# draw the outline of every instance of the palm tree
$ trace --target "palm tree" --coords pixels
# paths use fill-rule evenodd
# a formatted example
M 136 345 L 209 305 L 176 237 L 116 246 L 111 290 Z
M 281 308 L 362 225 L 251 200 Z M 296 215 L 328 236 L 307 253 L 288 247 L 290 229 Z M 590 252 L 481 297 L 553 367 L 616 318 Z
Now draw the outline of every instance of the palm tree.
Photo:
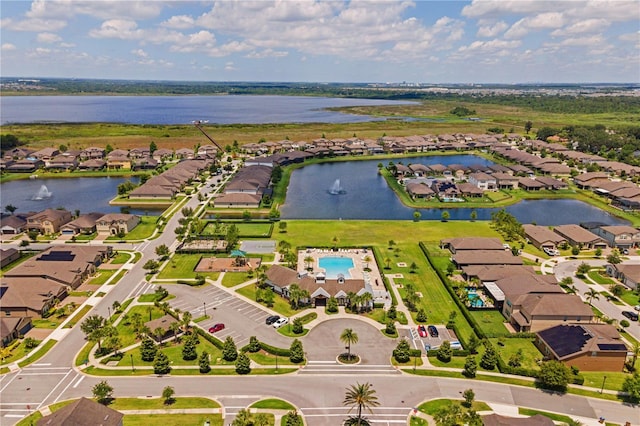
M 631 369 L 635 371 L 635 365 L 637 360 L 640 355 L 640 343 L 636 342 L 635 342 L 631 350 L 632 354 Z
M 599 300 L 599 293 L 594 289 L 590 289 L 584 293 L 590 306 L 592 306 L 592 299 Z
M 343 403 L 346 406 L 351 406 L 350 411 L 357 407 L 357 422 L 356 424 L 360 426 L 364 424 L 364 420 L 362 417 L 362 412 L 363 408 L 372 413 L 371 407 L 372 408 L 380 405 L 371 384 L 367 383 L 362 384 L 358 383 L 355 385 L 351 385 L 351 387 L 347 389 Z
M 188 333 L 189 330 L 192 317 L 191 313 L 189 311 L 185 311 L 182 316 L 181 323 L 184 329 L 185 333 Z
M 180 329 L 180 323 L 178 322 L 174 322 L 169 325 L 170 332 L 171 331 L 173 336 L 176 341 L 178 341 L 178 339 L 176 338 L 178 330 Z
M 371 307 L 370 303 L 373 299 L 373 295 L 368 292 L 364 292 L 360 297 L 360 301 L 363 307 L 368 311 Z
M 315 259 L 311 256 L 307 256 L 304 258 L 304 262 L 307 264 L 306 268 L 308 269 L 312 269 L 312 264 L 314 260 Z
M 341 342 L 342 342 L 347 345 L 348 355 L 347 353 L 347 357 L 350 361 L 351 357 L 351 345 L 357 343 L 358 341 L 358 335 L 351 328 L 347 328 L 341 333 L 340 338 Z
M 367 255 L 368 256 L 365 256 L 363 260 L 365 263 L 365 269 L 369 269 L 369 262 L 371 262 L 371 257 Z

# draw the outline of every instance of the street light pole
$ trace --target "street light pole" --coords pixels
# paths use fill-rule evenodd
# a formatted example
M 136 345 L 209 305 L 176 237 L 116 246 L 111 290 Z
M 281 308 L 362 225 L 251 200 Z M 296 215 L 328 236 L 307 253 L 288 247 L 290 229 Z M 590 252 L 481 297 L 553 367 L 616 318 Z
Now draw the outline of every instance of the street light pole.
M 278 369 L 278 356 L 277 354 L 275 355 L 276 359 L 276 372 Z
M 131 362 L 132 372 L 136 372 L 135 371 L 133 360 L 133 356 L 131 353 L 130 356 Z
M 607 375 L 603 376 L 603 380 L 602 384 L 601 391 L 600 393 L 602 394 L 604 389 L 605 383 L 607 376 L 605 376 Z
M 111 316 L 111 314 L 110 307 L 107 307 L 108 311 L 108 319 L 110 322 Z
M 203 302 L 203 310 L 205 318 L 207 316 L 206 311 L 206 302 Z

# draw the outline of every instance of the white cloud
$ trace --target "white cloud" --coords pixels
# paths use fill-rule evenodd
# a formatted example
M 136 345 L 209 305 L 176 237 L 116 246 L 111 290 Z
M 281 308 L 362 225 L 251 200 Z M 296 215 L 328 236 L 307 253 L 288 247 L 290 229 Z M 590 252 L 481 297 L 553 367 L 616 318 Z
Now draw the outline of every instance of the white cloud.
M 135 49 L 131 51 L 131 53 L 140 58 L 147 58 L 148 56 L 148 54 L 142 49 Z
M 161 23 L 161 26 L 174 29 L 188 29 L 194 27 L 195 21 L 191 16 L 183 15 L 176 15 Z
M 610 22 L 604 19 L 587 19 L 575 23 L 564 28 L 558 29 L 552 32 L 551 35 L 557 37 L 562 36 L 572 35 L 593 32 L 599 32 L 605 30 L 610 24 Z
M 233 62 L 227 62 L 226 64 L 225 62 L 224 70 L 227 71 L 235 71 L 236 69 Z
M 508 28 L 508 24 L 502 20 L 491 25 L 484 25 L 479 27 L 477 32 L 477 36 L 482 37 L 490 38 L 495 37 L 499 35 Z
M 52 33 L 40 33 L 39 35 L 38 33 L 36 40 L 41 43 L 55 43 L 61 41 L 62 39 L 59 35 Z
M 35 18 L 33 19 L 27 19 L 18 21 L 10 19 L 3 20 L 3 29 L 17 31 L 29 31 L 33 32 L 52 31 L 50 32 L 58 31 L 66 27 L 67 22 L 63 20 L 49 19 L 39 19 Z
M 542 29 L 557 28 L 563 25 L 564 20 L 562 14 L 553 12 L 549 12 L 530 17 L 523 18 L 516 22 L 504 35 L 504 37 L 513 39 L 518 38 L 522 38 L 532 31 L 536 31 Z
M 252 52 L 245 56 L 248 58 L 254 59 L 273 58 L 279 58 L 288 56 L 288 52 L 284 51 L 277 51 L 270 49 L 264 49 L 266 50 Z
M 505 40 L 495 39 L 488 41 L 473 41 L 470 45 L 466 46 L 462 46 L 457 50 L 460 52 L 479 52 L 486 53 L 502 51 L 509 50 L 519 47 L 522 43 L 518 40 Z
M 112 19 L 102 23 L 99 29 L 90 30 L 89 35 L 94 38 L 105 38 L 128 39 L 141 39 L 144 35 L 144 31 L 137 28 L 137 24 L 135 21 L 122 19 Z
M 17 49 L 17 48 L 14 44 L 8 43 L 3 43 L 0 48 L 0 50 L 5 51 L 12 51 Z
M 34 0 L 31 5 L 31 9 L 25 14 L 30 18 L 60 18 L 69 19 L 77 15 L 86 15 L 106 20 L 111 19 L 119 19 L 123 17 L 127 17 L 131 19 L 148 19 L 153 18 L 159 15 L 167 2 L 159 1 L 140 1 L 102 0 L 98 1 L 84 0 Z

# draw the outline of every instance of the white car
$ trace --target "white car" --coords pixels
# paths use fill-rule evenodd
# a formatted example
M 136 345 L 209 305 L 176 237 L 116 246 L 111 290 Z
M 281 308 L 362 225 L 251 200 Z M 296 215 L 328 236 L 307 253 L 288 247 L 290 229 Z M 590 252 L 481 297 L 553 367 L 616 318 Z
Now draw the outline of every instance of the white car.
M 546 254 L 550 256 L 555 256 L 559 255 L 559 254 L 558 250 L 549 248 L 545 248 L 543 249 Z
M 286 324 L 289 322 L 289 319 L 285 317 L 279 319 L 272 324 L 273 327 L 277 329 Z

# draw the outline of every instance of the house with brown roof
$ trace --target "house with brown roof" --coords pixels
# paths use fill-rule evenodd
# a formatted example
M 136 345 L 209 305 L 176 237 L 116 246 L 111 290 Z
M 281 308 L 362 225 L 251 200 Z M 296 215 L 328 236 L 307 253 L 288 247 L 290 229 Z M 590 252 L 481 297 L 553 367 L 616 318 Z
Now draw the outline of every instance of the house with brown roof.
M 139 224 L 141 219 L 140 216 L 132 214 L 116 213 L 112 213 L 101 216 L 96 222 L 96 231 L 101 235 L 114 235 L 125 234 L 129 232 Z
M 47 147 L 40 150 L 30 153 L 29 157 L 37 159 L 43 161 L 45 163 L 61 153 L 57 148 Z
M 555 326 L 541 330 L 536 333 L 535 344 L 544 356 L 548 359 L 559 361 L 570 367 L 575 367 L 582 371 L 623 371 L 627 355 L 628 349 L 616 328 L 608 324 L 560 324 Z
M 5 249 L 0 249 L 0 268 L 3 268 L 21 257 L 20 251 L 12 247 Z
M 496 182 L 496 187 L 499 189 L 516 189 L 518 186 L 519 178 L 511 174 L 504 172 L 496 172 L 492 174 Z
M 88 277 L 95 272 L 98 266 L 112 255 L 112 246 L 68 245 L 61 246 L 52 246 L 4 273 L 4 278 L 21 277 L 29 278 L 40 277 L 47 278 L 75 289 Z
M 59 232 L 61 226 L 71 221 L 72 220 L 72 216 L 70 212 L 66 210 L 50 209 L 46 209 L 27 218 L 27 229 L 30 231 L 38 231 L 45 235 L 55 234 Z
M 444 239 L 440 241 L 440 247 L 444 249 L 448 249 L 454 254 L 459 251 L 468 250 L 488 250 L 505 251 L 505 248 L 501 240 L 497 238 L 475 237 L 460 237 L 456 238 Z
M 96 224 L 97 220 L 101 218 L 105 214 L 97 212 L 91 212 L 93 213 L 82 214 L 77 218 L 67 223 L 60 228 L 62 234 L 65 235 L 91 234 L 96 232 Z
M 518 256 L 514 256 L 510 251 L 508 251 L 504 250 L 469 250 L 459 251 L 452 255 L 451 259 L 458 269 L 473 265 L 522 265 L 523 263 L 522 259 Z
M 560 190 L 568 188 L 568 184 L 564 181 L 546 176 L 540 176 L 535 179 L 539 182 L 543 184 L 545 189 L 552 190 Z
M 37 318 L 41 317 L 49 311 L 54 305 L 56 301 L 62 300 L 67 296 L 69 287 L 62 283 L 46 277 L 5 277 L 0 278 L 0 303 L 2 307 L 0 311 L 3 317 L 26 317 Z
M 236 207 L 255 208 L 259 207 L 262 199 L 262 195 L 247 193 L 225 193 L 227 194 L 222 194 L 215 198 L 214 203 L 215 207 L 221 207 L 231 208 Z
M 640 264 L 621 263 L 619 264 L 606 264 L 606 270 L 607 274 L 619 280 L 623 284 L 629 288 L 633 290 L 640 288 L 639 286 L 640 282 Z
M 484 191 L 489 190 L 495 190 L 497 186 L 496 178 L 492 175 L 482 172 L 477 172 L 469 175 L 468 179 L 469 183 L 470 183 Z
M 554 232 L 565 238 L 570 245 L 588 249 L 595 249 L 599 248 L 603 249 L 607 247 L 607 243 L 599 236 L 576 224 L 568 224 L 564 225 L 559 225 L 554 228 Z
M 49 160 L 45 162 L 45 168 L 53 170 L 66 170 L 64 171 L 74 170 L 78 165 L 78 161 L 76 156 L 67 154 L 62 154 L 56 156 Z
M 529 191 L 537 191 L 545 188 L 545 186 L 541 181 L 540 183 L 537 179 L 533 179 L 525 177 L 521 177 L 519 178 L 518 179 L 518 186 L 523 189 Z
M 587 189 L 591 188 L 599 182 L 603 180 L 608 180 L 610 176 L 606 173 L 600 172 L 589 172 L 576 175 L 573 179 L 575 184 L 581 189 Z
M 27 221 L 20 216 L 16 215 L 3 215 L 0 219 L 0 233 L 4 235 L 5 234 L 13 235 L 18 234 L 23 232 L 26 228 Z
M 406 184 L 406 190 L 409 195 L 414 199 L 425 199 L 432 198 L 435 194 L 433 190 L 426 183 L 422 182 L 410 182 Z
M 503 278 L 520 275 L 537 275 L 533 266 L 527 265 L 473 265 L 462 268 L 463 276 L 468 280 L 477 280 L 482 285 L 485 283 L 494 282 Z
M 91 171 L 103 170 L 106 166 L 107 162 L 105 160 L 99 159 L 88 159 L 78 164 L 78 169 L 82 170 Z
M 30 317 L 8 317 L 0 316 L 0 336 L 1 346 L 5 347 L 11 344 L 15 340 L 26 334 L 32 327 L 32 322 Z M 2 289 L 0 285 L 0 295 L 2 291 Z
M 104 148 L 98 147 L 87 147 L 80 152 L 80 158 L 83 160 L 97 159 L 101 159 L 105 157 L 105 152 Z
M 469 182 L 465 182 L 457 184 L 457 186 L 462 196 L 467 197 L 476 198 L 483 197 L 484 193 L 484 190 Z
M 339 305 L 344 306 L 350 306 L 349 294 L 353 293 L 359 296 L 365 293 L 369 293 L 373 296 L 373 292 L 363 279 L 345 279 L 343 276 L 336 279 L 329 279 L 322 273 L 317 273 L 314 277 L 307 275 L 302 275 L 292 269 L 279 265 L 272 265 L 266 272 L 266 279 L 265 283 L 271 287 L 275 292 L 289 299 L 289 290 L 292 284 L 297 284 L 302 290 L 306 290 L 309 294 L 309 300 L 303 300 L 303 303 L 309 303 L 313 306 L 325 306 L 327 299 L 333 297 L 337 299 Z
M 152 337 L 156 340 L 160 342 L 173 333 L 171 330 L 171 324 L 180 322 L 175 318 L 168 314 L 167 314 L 159 318 L 146 322 L 144 326 L 147 326 L 151 333 Z M 162 336 L 155 335 L 155 329 L 160 328 L 165 332 Z
M 529 224 L 524 224 L 523 228 L 525 236 L 534 246 L 541 250 L 548 249 L 555 249 L 560 245 L 566 242 L 567 240 L 547 227 Z
M 622 249 L 631 249 L 640 246 L 640 232 L 637 228 L 627 225 L 612 225 L 608 226 L 602 226 L 594 228 L 592 232 L 605 240 L 610 247 Z
M 124 414 L 104 405 L 87 398 L 83 397 L 76 401 L 59 409 L 47 416 L 42 417 L 37 423 L 37 426 L 68 426 L 85 425 L 108 426 L 122 426 L 123 422 Z
M 559 292 L 555 293 L 530 293 L 513 298 L 506 295 L 503 309 L 503 313 L 516 331 L 533 332 L 541 330 L 557 325 L 569 322 L 575 323 L 580 322 L 593 322 L 594 315 L 589 305 L 585 304 L 579 296 Z

